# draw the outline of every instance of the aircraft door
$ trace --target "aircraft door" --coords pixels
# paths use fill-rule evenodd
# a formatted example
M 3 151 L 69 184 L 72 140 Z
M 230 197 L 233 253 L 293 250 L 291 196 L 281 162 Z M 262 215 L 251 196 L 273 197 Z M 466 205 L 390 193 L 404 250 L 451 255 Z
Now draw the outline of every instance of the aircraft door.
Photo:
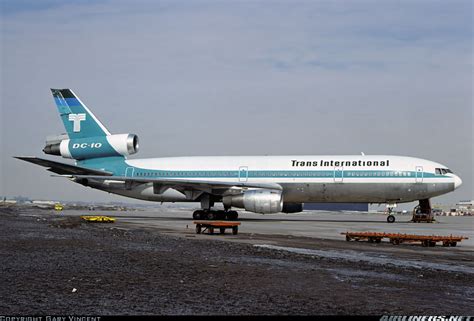
M 334 182 L 338 183 L 342 183 L 343 181 L 343 167 L 335 167 L 334 170 Z
M 240 167 L 239 168 L 239 182 L 247 182 L 248 178 L 248 167 L 246 166 L 242 166 Z
M 416 171 L 415 182 L 418 183 L 422 183 L 423 181 L 423 167 L 421 166 L 416 166 Z
M 127 167 L 125 173 L 125 177 L 133 177 L 134 175 L 134 167 Z

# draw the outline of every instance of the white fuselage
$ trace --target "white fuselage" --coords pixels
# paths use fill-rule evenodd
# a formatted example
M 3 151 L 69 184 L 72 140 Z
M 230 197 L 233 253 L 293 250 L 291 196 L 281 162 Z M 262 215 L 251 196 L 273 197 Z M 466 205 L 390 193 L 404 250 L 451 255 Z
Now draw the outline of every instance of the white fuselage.
M 462 180 L 443 165 L 427 160 L 409 157 L 378 155 L 335 155 L 333 156 L 255 156 L 179 157 L 125 160 L 125 168 L 115 169 L 115 175 L 142 178 L 151 177 L 173 179 L 200 180 L 224 182 L 273 183 L 282 185 L 284 202 L 298 203 L 311 202 L 349 202 L 388 203 L 408 202 L 438 196 L 452 191 L 461 185 Z M 93 187 L 126 196 L 153 201 L 173 202 L 180 201 L 195 201 L 191 196 L 173 188 L 168 188 L 159 193 L 152 183 L 138 185 L 130 190 L 107 182 Z

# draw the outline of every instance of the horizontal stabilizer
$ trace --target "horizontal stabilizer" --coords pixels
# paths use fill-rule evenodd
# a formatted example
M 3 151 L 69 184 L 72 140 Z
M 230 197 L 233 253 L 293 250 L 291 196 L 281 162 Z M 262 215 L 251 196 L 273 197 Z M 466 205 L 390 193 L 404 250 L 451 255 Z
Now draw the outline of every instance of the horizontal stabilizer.
M 49 171 L 62 175 L 68 174 L 75 175 L 90 175 L 105 176 L 109 176 L 114 175 L 110 172 L 99 170 L 91 169 L 83 167 L 67 164 L 62 163 L 30 156 L 26 156 L 24 157 L 15 157 L 15 158 L 45 167 L 48 167 Z

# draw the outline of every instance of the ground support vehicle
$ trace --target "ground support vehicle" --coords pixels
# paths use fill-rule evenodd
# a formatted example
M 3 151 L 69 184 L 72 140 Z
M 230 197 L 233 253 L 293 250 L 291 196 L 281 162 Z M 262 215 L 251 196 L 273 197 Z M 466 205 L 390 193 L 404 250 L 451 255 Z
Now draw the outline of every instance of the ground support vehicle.
M 434 214 L 430 205 L 428 208 L 424 208 L 420 205 L 419 205 L 414 208 L 411 221 L 417 223 L 423 222 L 430 223 L 435 222 Z
M 455 246 L 464 239 L 469 239 L 466 237 L 449 235 L 451 236 L 424 235 L 404 234 L 398 233 L 364 232 L 346 232 L 341 234 L 346 236 L 346 241 L 350 241 L 353 240 L 357 241 L 366 240 L 370 243 L 380 243 L 382 239 L 387 238 L 394 245 L 398 245 L 402 243 L 415 243 L 420 242 L 422 246 L 427 247 L 434 247 L 437 242 L 441 242 L 444 247 L 450 246 L 454 247 Z
M 220 233 L 220 234 L 224 234 L 226 229 L 231 229 L 233 235 L 237 235 L 238 233 L 238 227 L 241 223 L 240 222 L 222 221 L 196 221 L 192 222 L 196 225 L 196 234 L 200 234 L 207 231 L 209 235 L 210 234 L 214 234 L 214 229 L 219 229 Z

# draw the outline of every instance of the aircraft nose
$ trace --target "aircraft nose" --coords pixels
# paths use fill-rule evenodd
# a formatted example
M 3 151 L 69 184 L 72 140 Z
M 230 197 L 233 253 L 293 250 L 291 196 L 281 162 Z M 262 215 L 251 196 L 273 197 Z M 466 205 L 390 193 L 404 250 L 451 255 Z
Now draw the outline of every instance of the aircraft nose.
M 454 175 L 454 186 L 456 190 L 458 188 L 462 185 L 462 181 L 460 177 L 456 175 Z

